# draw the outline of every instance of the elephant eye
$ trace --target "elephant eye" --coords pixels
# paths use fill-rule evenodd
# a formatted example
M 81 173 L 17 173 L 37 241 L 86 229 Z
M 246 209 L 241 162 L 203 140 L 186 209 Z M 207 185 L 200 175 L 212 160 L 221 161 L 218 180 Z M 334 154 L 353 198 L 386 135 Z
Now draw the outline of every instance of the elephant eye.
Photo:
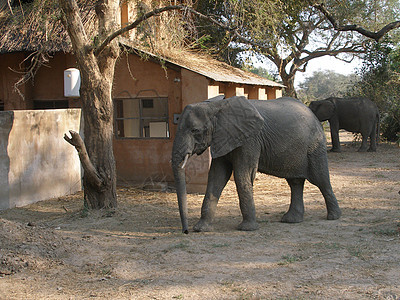
M 201 130 L 197 128 L 193 128 L 195 129 L 192 129 L 192 132 L 194 135 L 202 133 L 201 132 Z

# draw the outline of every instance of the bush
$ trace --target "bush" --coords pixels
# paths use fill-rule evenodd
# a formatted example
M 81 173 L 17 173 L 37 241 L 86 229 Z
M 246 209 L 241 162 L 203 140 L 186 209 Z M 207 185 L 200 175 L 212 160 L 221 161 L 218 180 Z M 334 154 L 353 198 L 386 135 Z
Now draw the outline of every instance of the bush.
M 381 118 L 381 127 L 380 125 L 382 135 L 381 135 L 385 140 L 395 142 L 400 145 L 400 122 L 394 116 L 387 113 L 385 113 Z
M 365 54 L 363 66 L 358 72 L 361 78 L 360 82 L 354 85 L 353 90 L 353 94 L 367 97 L 376 103 L 379 109 L 381 115 L 380 130 L 383 138 L 388 141 L 400 143 L 400 75 L 399 71 L 400 61 L 400 48 L 389 41 L 385 41 L 381 43 L 372 42 L 368 47 L 369 51 Z

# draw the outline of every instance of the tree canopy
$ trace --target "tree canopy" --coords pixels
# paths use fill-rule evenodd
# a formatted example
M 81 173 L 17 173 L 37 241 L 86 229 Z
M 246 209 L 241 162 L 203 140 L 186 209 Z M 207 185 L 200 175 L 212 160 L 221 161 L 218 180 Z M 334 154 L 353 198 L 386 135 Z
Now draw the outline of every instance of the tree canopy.
M 242 65 L 240 53 L 251 51 L 263 59 L 268 60 L 274 64 L 283 82 L 287 87 L 288 95 L 295 95 L 294 84 L 294 79 L 297 72 L 305 72 L 309 61 L 316 58 L 328 55 L 347 61 L 351 61 L 353 55 L 358 55 L 365 52 L 364 43 L 369 38 L 379 39 L 400 26 L 399 0 L 381 1 L 325 1 L 321 4 L 310 1 L 295 0 L 289 1 L 269 1 L 255 0 L 251 1 L 219 0 L 215 1 L 199 0 L 198 9 L 204 13 L 213 13 L 215 18 L 226 24 L 226 28 L 211 28 L 198 23 L 198 38 L 203 48 L 208 47 L 213 54 L 235 65 Z
M 381 126 L 382 136 L 389 141 L 394 141 L 400 144 L 400 44 L 390 40 L 386 40 L 381 43 L 371 42 L 369 44 L 368 50 L 364 55 L 364 61 L 363 65 L 358 72 L 361 79 L 353 88 L 353 94 L 367 97 L 374 101 L 378 106 L 381 113 Z
M 345 75 L 333 72 L 334 71 L 316 71 L 310 76 L 305 78 L 303 82 L 299 84 L 299 88 L 297 91 L 298 96 L 304 103 L 308 103 L 312 101 L 325 99 L 329 97 L 344 97 L 349 95 L 354 85 L 359 81 L 359 77 L 355 74 Z

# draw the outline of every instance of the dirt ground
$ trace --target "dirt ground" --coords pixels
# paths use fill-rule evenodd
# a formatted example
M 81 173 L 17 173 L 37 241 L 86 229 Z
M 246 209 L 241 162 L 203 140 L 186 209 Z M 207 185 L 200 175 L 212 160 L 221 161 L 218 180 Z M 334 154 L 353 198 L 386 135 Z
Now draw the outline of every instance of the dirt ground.
M 341 153 L 329 153 L 331 181 L 343 213 L 341 220 L 327 221 L 323 198 L 316 187 L 306 182 L 304 198 L 306 211 L 304 222 L 297 224 L 284 224 L 279 220 L 288 208 L 290 192 L 285 180 L 258 174 L 255 184 L 255 200 L 260 230 L 252 232 L 242 232 L 235 230 L 241 219 L 234 182 L 229 182 L 220 200 L 214 232 L 182 234 L 175 193 L 148 192 L 132 188 L 119 188 L 119 208 L 112 211 L 84 211 L 81 193 L 0 212 L 0 299 L 262 299 L 400 299 L 400 149 L 396 145 L 380 144 L 376 153 L 356 153 L 358 145 L 348 142 Z M 189 195 L 188 200 L 191 227 L 199 217 L 202 195 Z M 347 133 L 348 141 L 353 137 Z

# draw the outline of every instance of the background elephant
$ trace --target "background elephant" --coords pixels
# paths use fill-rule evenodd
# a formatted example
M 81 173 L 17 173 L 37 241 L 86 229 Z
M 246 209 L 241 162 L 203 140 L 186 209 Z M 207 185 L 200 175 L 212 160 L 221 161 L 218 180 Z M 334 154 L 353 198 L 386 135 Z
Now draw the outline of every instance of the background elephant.
M 340 152 L 339 130 L 342 129 L 355 133 L 361 133 L 362 137 L 362 143 L 358 151 L 362 152 L 369 151 L 376 151 L 377 140 L 379 137 L 379 112 L 375 103 L 365 98 L 349 98 L 345 99 L 332 97 L 324 100 L 310 102 L 309 107 L 321 122 L 328 120 L 330 125 L 332 144 L 332 149 L 329 151 Z M 367 144 L 368 136 L 370 139 L 370 148 Z
M 180 118 L 172 152 L 172 166 L 174 173 L 183 232 L 188 234 L 186 187 L 184 167 L 189 156 L 203 153 L 210 145 L 212 158 L 205 197 L 203 201 L 200 220 L 194 227 L 195 231 L 211 231 L 217 204 L 223 190 L 233 171 L 243 220 L 237 229 L 244 230 L 254 230 L 258 228 L 253 197 L 253 182 L 258 171 L 286 179 L 291 189 L 291 202 L 288 212 L 283 216 L 282 221 L 292 223 L 302 221 L 304 212 L 303 189 L 305 178 L 317 186 L 324 196 L 328 213 L 327 218 L 331 220 L 340 218 L 341 213 L 336 198 L 332 190 L 329 176 L 325 136 L 321 125 L 311 111 L 298 100 L 286 97 L 269 101 L 248 100 L 244 97 L 235 97 L 224 99 L 222 95 L 200 103 L 189 105 L 185 108 Z

